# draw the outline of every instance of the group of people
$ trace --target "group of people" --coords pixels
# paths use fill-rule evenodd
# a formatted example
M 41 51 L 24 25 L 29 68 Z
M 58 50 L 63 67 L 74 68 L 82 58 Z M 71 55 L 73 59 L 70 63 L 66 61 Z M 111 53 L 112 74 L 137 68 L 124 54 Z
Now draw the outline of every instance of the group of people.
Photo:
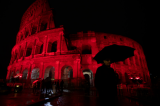
M 57 94 L 58 91 L 59 92 L 63 92 L 63 88 L 64 82 L 65 81 L 61 80 L 60 84 L 58 79 L 58 81 L 54 81 L 52 82 L 50 78 L 47 78 L 40 81 L 35 82 L 37 83 L 33 83 L 33 93 L 44 92 L 44 90 L 46 94 L 51 93 L 52 93 L 54 88 L 55 88 Z

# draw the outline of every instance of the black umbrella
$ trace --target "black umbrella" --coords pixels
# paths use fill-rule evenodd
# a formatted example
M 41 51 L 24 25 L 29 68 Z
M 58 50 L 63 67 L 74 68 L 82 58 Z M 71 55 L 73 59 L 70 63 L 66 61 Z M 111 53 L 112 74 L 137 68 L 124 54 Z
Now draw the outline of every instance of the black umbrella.
M 93 59 L 97 61 L 97 63 L 103 63 L 103 60 L 105 59 L 109 59 L 111 60 L 111 64 L 112 63 L 120 61 L 124 61 L 125 59 L 129 57 L 134 56 L 134 50 L 136 49 L 129 47 L 125 46 L 121 46 L 117 45 L 114 44 L 114 45 L 104 47 L 101 51 L 97 53 L 95 57 Z

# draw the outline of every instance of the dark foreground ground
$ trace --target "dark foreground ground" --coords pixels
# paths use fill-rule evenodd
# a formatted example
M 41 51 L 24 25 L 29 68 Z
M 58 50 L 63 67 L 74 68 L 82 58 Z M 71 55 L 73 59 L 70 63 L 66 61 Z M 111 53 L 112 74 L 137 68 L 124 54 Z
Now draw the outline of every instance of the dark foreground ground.
M 99 106 L 99 98 L 95 96 L 87 95 L 86 95 L 82 92 L 78 91 L 74 91 L 70 92 L 65 91 L 62 96 L 55 99 L 47 102 L 39 106 Z M 139 102 L 131 99 L 129 99 L 126 97 L 124 97 L 118 96 L 118 106 L 155 106 L 153 105 L 142 103 Z M 112 104 L 108 104 L 106 103 L 107 105 L 105 106 L 112 106 Z M 107 100 L 107 95 L 106 98 Z
M 23 106 L 32 104 L 32 106 L 99 106 L 99 97 L 96 95 L 94 95 L 91 93 L 88 95 L 83 92 L 85 91 L 77 90 L 72 90 L 72 91 L 64 89 L 62 95 L 58 96 L 55 95 L 59 95 L 58 94 L 54 94 L 51 96 L 50 96 L 43 94 L 37 93 L 39 94 L 34 94 L 32 93 L 32 89 L 24 89 L 22 92 L 18 93 L 13 93 L 13 92 L 9 94 L 5 95 L 0 95 L 0 106 Z M 160 106 L 158 103 L 160 100 L 155 100 L 158 102 L 153 102 L 153 101 L 149 103 L 150 102 L 145 101 L 141 101 L 131 98 L 129 98 L 125 96 L 118 96 L 118 106 Z M 111 104 L 107 104 L 107 102 L 106 102 L 106 106 L 114 106 Z M 106 94 L 106 99 L 107 101 L 108 96 Z M 51 99 L 50 99 L 52 96 L 55 98 Z M 42 102 L 37 102 L 40 101 Z

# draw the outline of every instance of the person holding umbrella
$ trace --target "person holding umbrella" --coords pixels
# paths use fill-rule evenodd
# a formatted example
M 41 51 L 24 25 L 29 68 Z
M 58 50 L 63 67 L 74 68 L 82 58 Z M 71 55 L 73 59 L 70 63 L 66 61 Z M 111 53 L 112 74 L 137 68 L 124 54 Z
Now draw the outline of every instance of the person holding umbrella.
M 103 65 L 97 69 L 95 76 L 95 86 L 97 89 L 99 93 L 100 100 L 100 104 L 105 105 L 103 104 L 107 104 L 105 103 L 109 104 L 106 102 L 111 102 L 112 101 L 111 105 L 112 104 L 116 102 L 115 99 L 116 101 L 117 91 L 116 75 L 116 72 L 115 74 L 114 69 L 110 67 L 110 59 L 105 59 L 102 61 L 104 61 Z M 105 98 L 106 96 L 107 98 Z M 107 100 L 108 98 L 108 101 Z
M 114 106 L 116 105 L 118 101 L 117 98 L 117 88 L 118 80 L 118 75 L 114 70 L 114 69 L 110 67 L 110 64 L 116 62 L 120 61 L 124 61 L 125 59 L 129 57 L 134 56 L 134 49 L 129 47 L 124 46 L 112 45 L 110 46 L 104 47 L 101 51 L 97 53 L 95 57 L 93 59 L 97 61 L 97 63 L 102 63 L 103 65 L 99 67 L 98 68 L 95 75 L 95 86 L 97 89 L 99 93 L 100 105 L 103 106 L 108 104 L 112 104 Z

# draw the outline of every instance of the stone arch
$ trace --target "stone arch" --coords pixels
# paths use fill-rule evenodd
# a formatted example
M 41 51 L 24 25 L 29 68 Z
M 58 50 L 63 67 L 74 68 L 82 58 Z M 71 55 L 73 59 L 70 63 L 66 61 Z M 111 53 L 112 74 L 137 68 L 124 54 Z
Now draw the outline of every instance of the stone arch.
M 17 60 L 18 56 L 18 50 L 15 50 L 15 56 L 14 60 Z
M 91 45 L 82 45 L 82 54 L 92 54 Z
M 32 44 L 30 43 L 27 47 L 26 53 L 26 57 L 31 55 L 32 53 Z
M 25 69 L 23 72 L 22 80 L 23 79 L 27 79 L 28 75 L 28 69 Z
M 61 78 L 64 82 L 64 87 L 67 88 L 69 86 L 71 86 L 71 82 L 73 77 L 73 68 L 71 66 L 67 65 L 66 65 L 62 67 L 61 72 Z
M 50 78 L 55 79 L 55 68 L 52 66 L 48 66 L 45 70 L 44 79 L 48 78 L 46 77 L 52 77 Z
M 47 29 L 48 22 L 43 20 L 41 23 L 40 27 L 40 31 L 43 31 Z
M 86 81 L 87 79 L 89 81 L 91 86 L 93 85 L 93 72 L 89 69 L 85 69 L 82 71 Z
M 37 26 L 35 25 L 32 26 L 31 35 L 32 35 L 36 33 L 37 31 Z
M 25 29 L 25 39 L 28 35 L 29 37 L 29 31 L 26 27 Z
M 20 73 L 18 69 L 16 72 L 16 74 L 19 74 Z
M 36 49 L 35 54 L 41 54 L 43 51 L 43 42 L 41 42 L 39 41 L 36 45 Z
M 23 53 L 24 51 L 22 46 L 20 46 L 20 54 L 19 52 L 20 56 L 19 54 L 19 60 L 22 56 L 23 58 Z
M 61 72 L 61 79 L 65 79 L 64 80 L 68 79 L 72 79 L 73 77 L 73 68 L 70 66 L 66 65 L 62 67 Z
M 21 32 L 20 37 L 20 41 L 23 40 L 23 34 Z
M 31 74 L 31 80 L 35 80 L 35 79 L 39 78 L 39 73 L 40 69 L 38 68 L 33 68 Z
M 56 52 L 57 50 L 57 41 L 52 41 L 51 39 L 48 43 L 48 47 L 47 52 Z

